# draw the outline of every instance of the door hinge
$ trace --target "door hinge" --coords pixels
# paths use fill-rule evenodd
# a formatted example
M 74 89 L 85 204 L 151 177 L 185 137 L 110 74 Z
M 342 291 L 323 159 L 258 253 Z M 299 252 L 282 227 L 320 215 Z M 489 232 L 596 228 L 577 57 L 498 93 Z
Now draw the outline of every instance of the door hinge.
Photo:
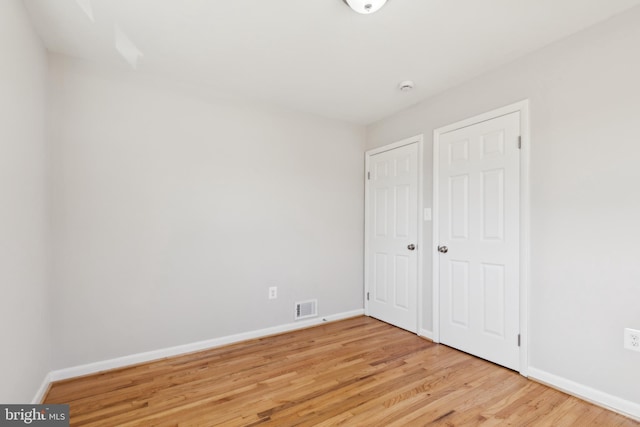
M 367 172 L 367 179 L 370 180 L 370 172 Z
M 522 335 L 518 334 L 518 338 L 517 343 L 518 341 L 518 347 L 522 346 L 521 345 L 521 336 Z
M 522 147 L 522 138 L 520 135 L 518 138 L 518 149 L 521 149 Z
M 370 300 L 370 293 L 368 292 L 367 291 L 366 296 L 367 301 Z

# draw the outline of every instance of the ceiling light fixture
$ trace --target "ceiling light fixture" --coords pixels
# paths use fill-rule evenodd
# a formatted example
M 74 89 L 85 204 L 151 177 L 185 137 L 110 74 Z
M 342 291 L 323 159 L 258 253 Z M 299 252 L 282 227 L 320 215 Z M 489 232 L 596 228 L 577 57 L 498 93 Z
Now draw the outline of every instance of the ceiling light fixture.
M 363 14 L 370 14 L 375 12 L 384 6 L 387 0 L 343 0 L 351 9 L 358 13 Z

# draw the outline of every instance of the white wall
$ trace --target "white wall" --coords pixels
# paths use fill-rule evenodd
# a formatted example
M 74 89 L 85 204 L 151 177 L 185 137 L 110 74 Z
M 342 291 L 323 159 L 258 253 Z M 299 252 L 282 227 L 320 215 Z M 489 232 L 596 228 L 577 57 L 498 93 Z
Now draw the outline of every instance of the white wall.
M 531 151 L 531 220 L 530 362 L 533 367 L 626 400 L 640 404 L 640 354 L 623 349 L 623 327 L 640 328 L 640 73 L 640 7 L 590 29 L 373 125 L 368 128 L 368 149 L 420 133 L 425 133 L 426 164 L 431 165 L 432 133 L 434 129 L 526 98 L 531 100 L 532 146 Z M 431 252 L 425 255 L 425 329 L 431 329 Z M 431 177 L 426 185 L 426 201 L 431 200 Z M 435 246 L 428 229 L 424 240 Z
M 364 128 L 303 114 L 213 101 L 190 90 L 128 72 L 108 71 L 58 56 L 50 56 L 52 70 L 54 281 L 54 368 L 62 368 L 294 322 L 294 302 L 317 297 L 321 316 L 362 309 L 363 172 Z M 278 300 L 267 300 L 268 286 L 278 286 Z
M 0 279 L 0 403 L 30 403 L 50 367 L 50 353 L 47 275 L 47 214 L 45 122 L 47 68 L 45 51 L 30 25 L 21 0 L 2 0 L 0 6 Z

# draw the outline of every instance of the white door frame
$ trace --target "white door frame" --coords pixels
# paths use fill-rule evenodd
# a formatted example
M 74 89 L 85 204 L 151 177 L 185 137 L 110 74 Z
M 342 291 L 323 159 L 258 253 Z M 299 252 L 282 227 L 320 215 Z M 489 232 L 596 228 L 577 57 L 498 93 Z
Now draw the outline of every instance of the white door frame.
M 417 240 L 416 244 L 417 258 L 417 310 L 416 329 L 419 335 L 422 328 L 423 309 L 422 304 L 423 290 L 422 292 L 423 264 L 424 260 L 422 255 L 423 251 L 423 225 L 422 216 L 424 202 L 423 192 L 424 170 L 423 134 L 419 134 L 381 147 L 365 151 L 365 224 L 364 247 L 364 298 L 365 314 L 369 317 L 369 303 L 367 299 L 367 294 L 369 291 L 370 281 L 368 265 L 370 252 L 369 241 L 369 234 L 371 225 L 369 207 L 369 194 L 370 186 L 368 176 L 370 171 L 371 157 L 377 154 L 388 151 L 411 144 L 417 143 L 418 151 L 418 184 L 417 189 L 418 193 L 417 208 Z
M 439 252 L 435 249 L 439 241 L 439 163 L 438 165 L 440 139 L 441 135 L 455 130 L 516 112 L 520 113 L 521 148 L 520 165 L 520 247 L 519 252 L 520 274 L 520 301 L 519 305 L 520 321 L 520 363 L 519 372 L 524 376 L 528 376 L 528 333 L 529 257 L 530 239 L 529 235 L 530 219 L 529 204 L 530 200 L 529 181 L 530 136 L 529 117 L 529 100 L 527 99 L 492 111 L 469 118 L 434 130 L 433 138 L 433 218 L 432 222 L 433 230 L 433 257 L 432 261 L 433 283 L 433 342 L 440 342 L 439 307 Z

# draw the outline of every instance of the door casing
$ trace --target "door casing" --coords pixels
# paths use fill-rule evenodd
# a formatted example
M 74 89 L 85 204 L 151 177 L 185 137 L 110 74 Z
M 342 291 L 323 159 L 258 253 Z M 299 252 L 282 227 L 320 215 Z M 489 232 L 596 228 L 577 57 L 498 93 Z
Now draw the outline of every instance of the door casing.
M 519 251 L 520 273 L 519 277 L 520 297 L 519 305 L 520 317 L 520 357 L 519 372 L 524 376 L 528 375 L 529 346 L 528 321 L 529 317 L 528 308 L 529 275 L 530 219 L 529 161 L 530 153 L 529 100 L 524 100 L 519 102 L 451 124 L 434 130 L 433 139 L 433 197 L 432 201 L 433 213 L 432 221 L 433 233 L 432 283 L 433 297 L 433 325 L 432 338 L 435 343 L 440 342 L 440 312 L 439 253 L 437 249 L 439 242 L 439 165 L 438 161 L 441 135 L 462 128 L 516 112 L 520 114 L 521 153 L 520 160 L 520 246 Z
M 423 252 L 423 225 L 422 216 L 424 201 L 423 191 L 424 189 L 424 153 L 423 149 L 424 141 L 424 137 L 422 133 L 384 146 L 366 151 L 365 156 L 365 223 L 364 246 L 364 298 L 365 314 L 369 316 L 369 303 L 367 299 L 367 293 L 370 292 L 370 281 L 368 265 L 370 252 L 370 248 L 369 235 L 371 224 L 369 208 L 369 183 L 368 174 L 370 170 L 371 161 L 371 157 L 382 152 L 388 151 L 411 144 L 416 143 L 418 148 L 418 190 L 417 208 L 418 212 L 417 219 L 417 240 L 416 244 L 417 258 L 417 310 L 416 329 L 421 336 L 423 313 L 422 305 L 423 291 L 423 265 L 424 261 Z

